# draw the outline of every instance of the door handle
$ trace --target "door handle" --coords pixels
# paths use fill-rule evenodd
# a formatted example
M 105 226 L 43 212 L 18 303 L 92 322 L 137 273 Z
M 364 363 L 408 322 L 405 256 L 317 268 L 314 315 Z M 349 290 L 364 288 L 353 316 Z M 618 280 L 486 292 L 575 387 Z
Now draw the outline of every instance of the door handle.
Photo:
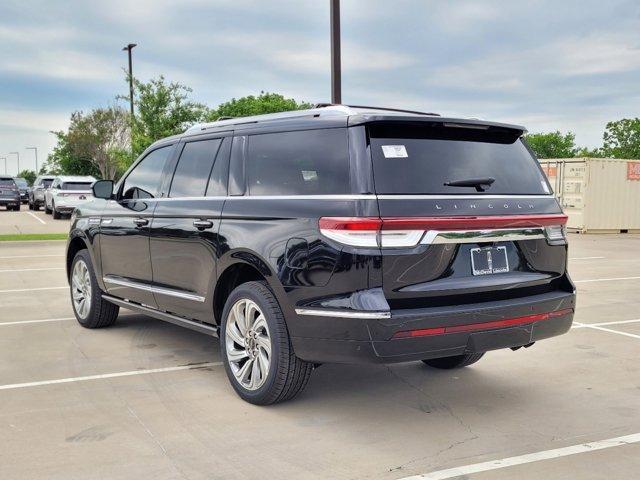
M 208 229 L 213 227 L 213 222 L 212 222 L 208 220 L 196 220 L 193 222 L 193 226 L 200 230 Z
M 137 218 L 133 220 L 133 221 L 136 226 L 140 227 L 148 225 L 149 221 L 148 219 L 144 218 Z

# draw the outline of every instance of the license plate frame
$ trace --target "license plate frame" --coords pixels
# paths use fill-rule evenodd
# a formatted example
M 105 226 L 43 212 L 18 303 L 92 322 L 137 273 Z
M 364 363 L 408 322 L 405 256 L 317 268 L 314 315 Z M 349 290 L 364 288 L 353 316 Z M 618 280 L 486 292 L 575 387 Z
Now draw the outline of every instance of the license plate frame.
M 507 252 L 505 246 L 493 246 L 489 247 L 482 247 L 472 248 L 470 252 L 472 272 L 473 276 L 478 276 L 505 273 L 509 271 L 509 265 Z

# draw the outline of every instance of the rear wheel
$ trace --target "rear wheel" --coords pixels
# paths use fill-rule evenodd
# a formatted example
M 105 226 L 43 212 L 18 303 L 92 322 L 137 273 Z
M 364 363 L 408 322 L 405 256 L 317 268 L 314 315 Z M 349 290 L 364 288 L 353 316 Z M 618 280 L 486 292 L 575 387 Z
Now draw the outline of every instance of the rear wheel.
M 51 214 L 52 212 L 45 200 L 44 202 L 44 206 L 45 214 Z
M 226 302 L 223 313 L 220 340 L 222 357 L 227 375 L 234 389 L 243 400 L 259 405 L 267 405 L 289 400 L 301 392 L 307 384 L 314 365 L 296 357 L 293 351 L 282 311 L 275 297 L 265 282 L 253 281 L 241 285 L 232 292 Z
M 475 354 L 467 354 L 455 356 L 438 358 L 423 360 L 424 363 L 431 367 L 441 369 L 450 369 L 461 368 L 475 363 L 483 357 L 484 353 L 477 353 Z
M 61 213 L 57 211 L 55 207 L 55 203 L 52 202 L 52 210 L 53 218 L 56 219 L 60 219 L 61 217 Z
M 77 320 L 83 327 L 90 328 L 100 328 L 110 326 L 116 321 L 119 311 L 119 307 L 107 301 L 102 298 L 102 292 L 97 283 L 90 256 L 86 249 L 78 252 L 74 258 L 71 269 L 70 280 L 69 279 L 73 310 Z
M 21 209 L 21 205 L 20 203 L 14 207 L 15 212 L 16 211 L 20 211 Z

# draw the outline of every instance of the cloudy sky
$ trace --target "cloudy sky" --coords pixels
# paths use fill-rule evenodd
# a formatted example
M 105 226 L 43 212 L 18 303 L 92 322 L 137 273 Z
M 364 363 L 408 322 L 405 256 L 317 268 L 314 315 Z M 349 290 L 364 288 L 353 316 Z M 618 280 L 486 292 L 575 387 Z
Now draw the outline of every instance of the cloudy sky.
M 580 145 L 599 146 L 606 121 L 638 116 L 640 108 L 640 2 L 630 0 L 588 1 L 514 0 L 508 1 L 342 0 L 343 66 L 343 99 L 345 103 L 401 107 L 525 124 L 530 131 L 573 130 Z M 140 0 L 72 1 L 0 0 L 0 158 L 13 151 L 20 151 L 22 167 L 33 166 L 33 151 L 24 150 L 26 146 L 37 146 L 42 160 L 55 143 L 48 131 L 66 128 L 70 112 L 114 103 L 114 97 L 127 91 L 122 69 L 126 64 L 126 53 L 120 50 L 128 42 L 140 44 L 134 51 L 134 75 L 145 80 L 160 74 L 193 87 L 193 98 L 213 106 L 234 97 L 270 91 L 313 102 L 330 101 L 329 0 Z M 9 173 L 15 172 L 15 155 L 9 155 Z

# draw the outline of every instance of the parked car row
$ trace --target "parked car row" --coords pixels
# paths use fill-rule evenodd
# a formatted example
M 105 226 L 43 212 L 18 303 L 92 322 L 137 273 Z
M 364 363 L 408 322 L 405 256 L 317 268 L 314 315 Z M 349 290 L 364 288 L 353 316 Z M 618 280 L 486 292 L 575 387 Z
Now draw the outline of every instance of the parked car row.
M 29 210 L 39 210 L 43 205 L 46 214 L 52 214 L 54 219 L 59 219 L 63 215 L 71 214 L 75 208 L 93 197 L 91 186 L 96 180 L 93 176 L 64 176 L 42 175 L 36 178 L 32 187 L 29 187 L 25 179 L 13 177 L 0 177 L 0 205 L 5 205 L 7 209 L 19 211 L 22 203 L 28 203 Z

